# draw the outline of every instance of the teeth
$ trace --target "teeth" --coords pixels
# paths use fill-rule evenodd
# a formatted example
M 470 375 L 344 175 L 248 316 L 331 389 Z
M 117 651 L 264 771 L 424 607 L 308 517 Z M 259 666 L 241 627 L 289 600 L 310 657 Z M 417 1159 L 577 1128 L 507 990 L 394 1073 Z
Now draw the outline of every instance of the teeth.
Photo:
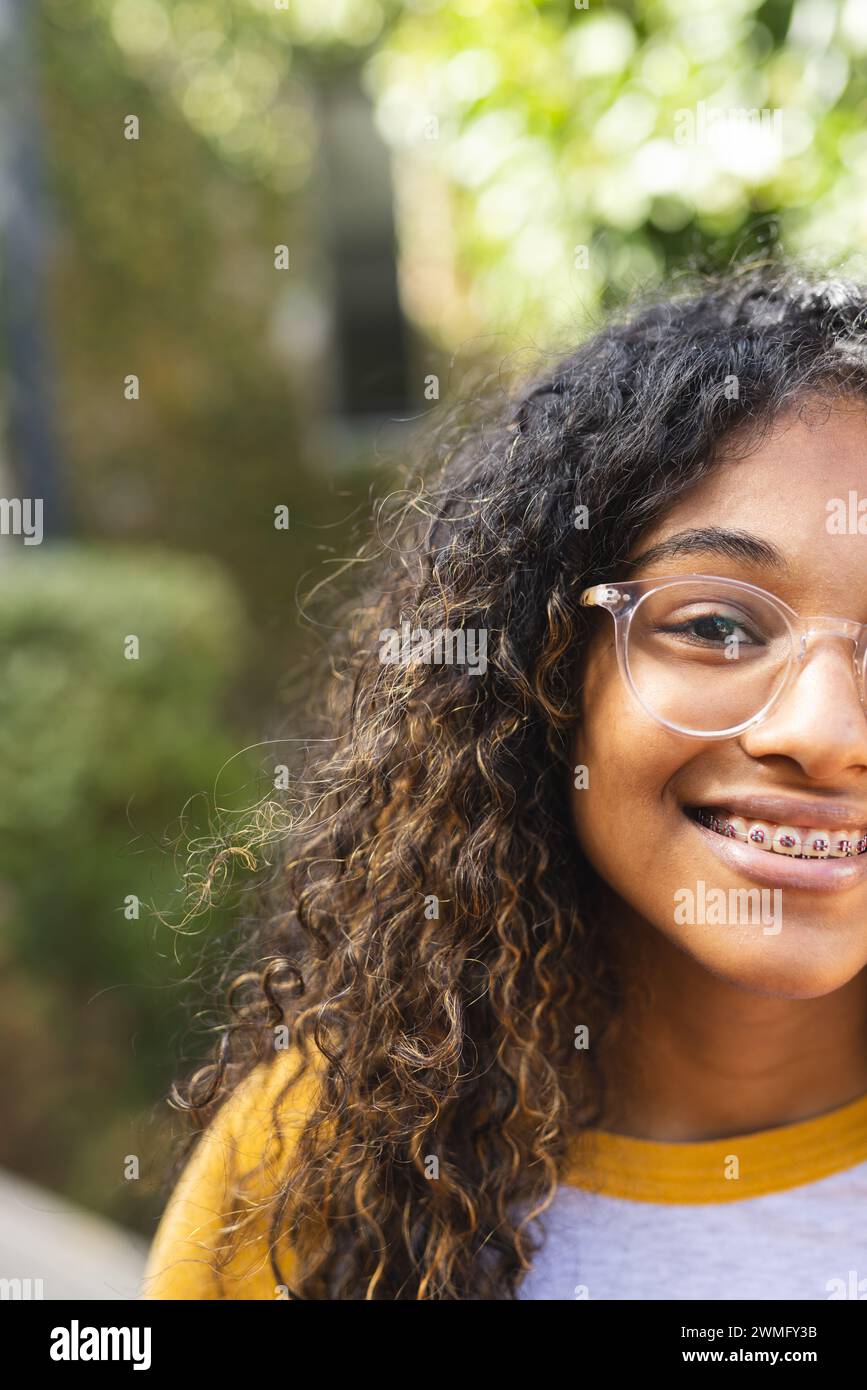
M 845 857 L 854 852 L 859 838 L 857 830 L 841 829 L 834 833 L 831 838 L 830 857 Z
M 801 855 L 801 836 L 798 830 L 789 826 L 780 826 L 775 831 L 772 842 L 773 852 L 794 856 Z
M 847 857 L 867 852 L 867 829 L 845 828 L 832 832 L 822 827 L 807 829 L 761 821 L 751 821 L 725 811 L 701 808 L 696 816 L 699 822 L 718 833 L 753 845 L 766 851 L 802 858 L 823 859 L 830 857 Z
M 747 822 L 742 818 L 735 816 L 726 818 L 726 828 L 725 832 L 728 836 L 742 840 L 746 838 L 748 827 Z
M 748 841 L 753 844 L 765 849 L 770 849 L 772 844 L 774 833 L 774 827 L 770 824 L 765 822 L 757 821 L 750 824 L 747 837 Z
M 814 858 L 825 858 L 829 856 L 832 837 L 828 830 L 814 828 L 807 831 L 803 839 L 802 853 L 807 857 Z

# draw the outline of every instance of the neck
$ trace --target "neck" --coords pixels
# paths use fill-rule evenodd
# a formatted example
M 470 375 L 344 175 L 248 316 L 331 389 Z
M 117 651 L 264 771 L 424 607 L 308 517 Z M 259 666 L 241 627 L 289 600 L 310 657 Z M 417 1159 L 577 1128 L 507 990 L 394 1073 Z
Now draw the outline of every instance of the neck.
M 762 996 L 715 977 L 642 919 L 632 917 L 618 935 L 624 944 L 622 978 L 629 983 L 620 1017 L 600 1057 L 607 1090 L 599 1128 L 639 1138 L 663 1141 L 709 1140 L 810 1119 L 867 1094 L 867 969 L 828 995 L 806 1000 Z

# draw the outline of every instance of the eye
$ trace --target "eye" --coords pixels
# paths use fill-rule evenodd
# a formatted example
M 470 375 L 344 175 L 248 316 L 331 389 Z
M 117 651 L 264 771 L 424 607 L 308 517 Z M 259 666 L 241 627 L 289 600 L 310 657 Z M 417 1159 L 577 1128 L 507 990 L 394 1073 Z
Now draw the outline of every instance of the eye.
M 761 635 L 744 623 L 742 619 L 722 613 L 715 612 L 699 615 L 676 622 L 671 622 L 661 627 L 660 631 L 704 646 L 723 646 L 734 639 L 739 644 L 754 645 L 763 643 Z

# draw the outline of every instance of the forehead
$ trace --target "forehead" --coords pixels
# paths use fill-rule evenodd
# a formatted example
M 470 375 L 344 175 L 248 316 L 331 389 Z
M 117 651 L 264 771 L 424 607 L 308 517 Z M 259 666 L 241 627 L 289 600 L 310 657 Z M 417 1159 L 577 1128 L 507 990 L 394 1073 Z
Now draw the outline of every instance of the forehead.
M 720 465 L 677 500 L 670 510 L 642 536 L 633 553 L 637 555 L 678 534 L 693 529 L 718 528 L 747 533 L 780 551 L 786 565 L 777 582 L 771 584 L 771 570 L 759 575 L 755 563 L 740 557 L 704 556 L 699 552 L 658 561 L 641 573 L 678 573 L 687 570 L 733 575 L 762 582 L 790 600 L 802 601 L 805 596 L 840 601 L 857 582 L 863 604 L 867 599 L 867 405 L 858 399 L 829 403 L 813 401 L 784 413 L 761 439 L 752 444 L 743 436 L 722 451 Z

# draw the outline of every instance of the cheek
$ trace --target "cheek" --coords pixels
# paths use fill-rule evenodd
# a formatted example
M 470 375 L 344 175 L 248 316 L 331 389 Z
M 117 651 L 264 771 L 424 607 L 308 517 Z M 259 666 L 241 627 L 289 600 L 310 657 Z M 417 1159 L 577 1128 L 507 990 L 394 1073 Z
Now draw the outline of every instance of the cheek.
M 621 680 L 612 643 L 590 651 L 586 664 L 581 717 L 574 739 L 574 766 L 585 769 L 586 787 L 572 787 L 572 817 L 580 845 L 600 876 L 619 891 L 629 887 L 628 896 L 634 900 L 637 879 L 650 873 L 656 878 L 664 874 L 673 838 L 681 828 L 682 813 L 669 785 L 690 756 L 682 741 L 671 736 L 643 712 Z

